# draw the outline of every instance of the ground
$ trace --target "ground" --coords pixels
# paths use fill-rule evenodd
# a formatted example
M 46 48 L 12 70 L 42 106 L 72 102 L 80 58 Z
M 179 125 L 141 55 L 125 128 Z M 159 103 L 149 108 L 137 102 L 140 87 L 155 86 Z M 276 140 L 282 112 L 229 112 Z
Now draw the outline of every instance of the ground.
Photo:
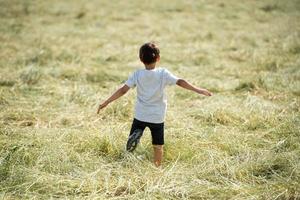
M 64 1 L 20 0 L 0 0 L 0 199 L 235 199 L 300 199 L 300 114 L 300 0 L 206 1 L 202 0 L 104 1 L 68 0 Z M 168 111 L 165 123 L 165 155 L 162 168 L 157 169 L 152 163 L 152 148 L 149 130 L 145 132 L 140 145 L 132 155 L 124 150 L 133 116 L 136 93 L 133 89 L 96 116 L 97 105 L 123 84 L 133 71 L 143 67 L 138 58 L 138 48 L 147 41 L 155 41 L 160 48 L 161 54 L 160 66 L 168 69 L 176 75 L 198 86 L 209 89 L 215 94 L 211 97 L 203 97 L 175 86 L 167 88 L 168 100 Z

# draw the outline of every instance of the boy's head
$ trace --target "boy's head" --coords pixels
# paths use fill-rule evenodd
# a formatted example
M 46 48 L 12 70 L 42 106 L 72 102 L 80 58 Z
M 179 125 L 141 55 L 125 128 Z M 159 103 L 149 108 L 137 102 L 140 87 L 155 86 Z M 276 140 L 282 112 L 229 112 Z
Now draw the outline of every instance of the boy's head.
M 141 62 L 142 62 L 147 65 L 147 64 L 151 64 L 157 62 L 159 60 L 160 56 L 159 54 L 160 54 L 159 48 L 153 43 L 149 42 L 151 43 L 146 43 L 140 47 L 139 54 L 139 55 Z

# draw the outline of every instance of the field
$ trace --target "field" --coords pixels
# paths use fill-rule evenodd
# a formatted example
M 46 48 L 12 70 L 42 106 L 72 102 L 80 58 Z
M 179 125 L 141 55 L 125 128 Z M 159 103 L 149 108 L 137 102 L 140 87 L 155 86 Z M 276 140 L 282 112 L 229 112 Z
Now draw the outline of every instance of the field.
M 300 199 L 300 12 L 300 0 L 252 0 L 244 1 L 234 0 L 222 1 L 186 0 L 121 1 L 71 0 L 60 1 L 24 0 L 0 0 L 0 199 L 290 199 Z M 127 77 L 135 70 L 143 67 L 138 58 L 138 48 L 147 41 L 155 41 L 161 49 L 161 60 L 159 66 L 167 68 L 176 75 L 198 86 L 206 88 L 215 94 L 211 97 L 200 96 L 175 86 L 168 88 L 168 111 L 165 123 L 165 154 L 162 168 L 156 168 L 152 162 L 152 149 L 150 131 L 146 130 L 140 145 L 133 154 L 124 150 L 133 116 L 136 90 L 131 91 L 96 115 L 97 106 L 126 81 Z

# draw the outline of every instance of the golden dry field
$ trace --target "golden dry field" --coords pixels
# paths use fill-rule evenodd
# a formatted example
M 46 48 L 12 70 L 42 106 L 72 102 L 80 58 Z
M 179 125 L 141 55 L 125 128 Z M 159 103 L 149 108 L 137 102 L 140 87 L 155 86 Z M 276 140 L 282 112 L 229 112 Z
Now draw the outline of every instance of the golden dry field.
M 0 199 L 212 199 L 262 199 L 293 200 L 300 199 L 300 0 L 210 0 L 155 0 L 151 1 L 131 0 L 118 1 L 114 0 L 60 0 L 0 0 Z M 174 86 L 168 88 L 168 111 L 165 123 L 165 154 L 162 168 L 156 168 L 152 163 L 152 148 L 150 131 L 146 130 L 139 146 L 133 154 L 124 150 L 133 116 L 136 90 L 131 91 L 96 115 L 97 106 L 122 84 L 133 71 L 143 67 L 138 58 L 138 48 L 147 41 L 155 41 L 160 48 L 161 54 L 160 66 L 198 86 L 211 90 L 215 94 L 208 98 Z

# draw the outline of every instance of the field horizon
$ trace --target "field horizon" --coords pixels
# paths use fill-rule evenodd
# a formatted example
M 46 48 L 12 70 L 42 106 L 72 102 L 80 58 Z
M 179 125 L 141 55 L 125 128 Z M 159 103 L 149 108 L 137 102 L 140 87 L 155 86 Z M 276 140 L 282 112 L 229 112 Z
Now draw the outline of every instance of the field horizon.
M 0 177 L 0 199 L 198 199 L 280 199 L 295 200 L 300 199 L 300 114 L 300 0 L 281 1 L 277 0 L 251 1 L 228 0 L 200 1 L 193 0 L 139 1 L 92 1 L 74 0 L 58 1 L 24 0 L 0 0 Z M 175 86 L 167 88 L 168 106 L 165 128 L 164 160 L 161 168 L 154 168 L 150 132 L 147 128 L 135 153 L 125 152 L 125 146 L 133 117 L 136 90 L 132 90 L 96 115 L 98 105 L 124 83 L 132 72 L 143 67 L 138 58 L 139 46 L 152 40 L 160 47 L 161 59 L 157 67 L 165 67 L 177 76 L 213 92 L 213 97 L 204 97 Z

